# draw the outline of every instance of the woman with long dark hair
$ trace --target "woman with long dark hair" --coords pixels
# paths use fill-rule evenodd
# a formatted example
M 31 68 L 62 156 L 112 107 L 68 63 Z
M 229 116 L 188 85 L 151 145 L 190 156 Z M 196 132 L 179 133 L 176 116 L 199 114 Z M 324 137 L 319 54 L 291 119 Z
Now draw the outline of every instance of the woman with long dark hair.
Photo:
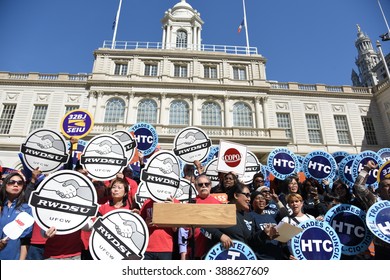
M 2 187 L 0 193 L 2 210 L 0 220 L 0 237 L 1 241 L 0 246 L 0 260 L 22 260 L 26 259 L 29 240 L 32 232 L 32 226 L 31 226 L 24 230 L 20 237 L 14 240 L 7 238 L 3 231 L 4 227 L 9 223 L 14 221 L 20 212 L 25 212 L 32 216 L 32 209 L 27 203 L 25 196 L 24 190 L 26 186 L 26 182 L 23 176 L 16 172 L 15 173 L 11 173 L 3 179 Z

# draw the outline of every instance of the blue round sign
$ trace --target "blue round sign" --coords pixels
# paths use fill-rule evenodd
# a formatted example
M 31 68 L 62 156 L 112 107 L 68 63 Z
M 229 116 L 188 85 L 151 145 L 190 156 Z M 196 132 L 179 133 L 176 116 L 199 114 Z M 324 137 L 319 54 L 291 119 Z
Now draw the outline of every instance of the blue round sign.
M 377 181 L 380 182 L 382 180 L 390 178 L 390 160 L 386 162 L 379 168 L 378 176 L 377 177 Z
M 303 166 L 304 156 L 300 155 L 296 155 L 297 158 L 299 163 L 299 172 L 304 172 Z
M 352 173 L 352 165 L 356 155 L 347 155 L 339 164 L 338 173 L 339 177 L 342 181 L 345 184 L 352 188 L 354 184 L 354 179 Z
M 283 180 L 294 173 L 298 173 L 299 169 L 299 162 L 295 154 L 286 148 L 276 148 L 272 151 L 271 151 L 268 157 L 267 164 L 268 170 L 277 178 Z
M 389 161 L 390 161 L 390 148 L 384 148 L 380 149 L 377 153 L 383 160 L 384 162 Z
M 390 243 L 390 201 L 379 201 L 370 207 L 367 212 L 366 219 L 366 223 L 371 232 L 377 237 L 387 243 Z
M 158 144 L 158 135 L 154 127 L 151 125 L 147 123 L 137 123 L 132 126 L 129 130 L 129 131 L 134 133 L 134 138 L 135 138 L 137 142 L 137 146 L 138 150 L 142 152 L 145 156 L 152 154 L 155 150 Z
M 306 177 L 310 178 L 311 177 L 316 179 L 320 181 L 323 180 L 328 180 L 328 179 L 332 180 L 335 176 L 337 169 L 337 164 L 333 156 L 326 152 L 318 150 L 311 152 L 305 156 L 303 163 L 304 172 Z
M 342 253 L 346 255 L 356 255 L 365 251 L 369 246 L 373 238 L 372 234 L 369 230 L 365 222 L 366 214 L 363 210 L 355 206 L 348 204 L 339 204 L 330 209 L 326 214 L 324 218 L 324 221 L 329 223 L 337 233 L 339 238 L 342 245 Z
M 340 163 L 345 157 L 349 155 L 347 152 L 343 151 L 336 151 L 338 152 L 334 152 L 332 155 L 334 158 L 337 164 L 341 164 Z
M 371 160 L 373 161 L 380 166 L 384 163 L 382 159 L 376 152 L 370 151 L 365 151 L 363 152 L 358 154 L 355 159 L 352 165 L 352 169 L 353 181 L 355 181 L 356 180 L 359 173 L 363 168 L 366 163 Z M 368 178 L 366 182 L 366 186 L 372 186 L 376 189 L 378 185 L 377 179 L 379 168 L 373 169 L 369 172 L 369 174 Z
M 251 248 L 247 245 L 244 243 L 237 240 L 231 240 L 233 241 L 233 245 L 228 249 L 224 248 L 221 243 L 219 243 L 213 246 L 206 255 L 204 259 L 207 260 L 255 260 L 257 259 L 255 254 Z
M 339 260 L 341 257 L 341 245 L 339 237 L 331 225 L 326 222 L 309 219 L 299 224 L 303 231 L 292 238 L 291 243 L 294 257 L 300 260 Z

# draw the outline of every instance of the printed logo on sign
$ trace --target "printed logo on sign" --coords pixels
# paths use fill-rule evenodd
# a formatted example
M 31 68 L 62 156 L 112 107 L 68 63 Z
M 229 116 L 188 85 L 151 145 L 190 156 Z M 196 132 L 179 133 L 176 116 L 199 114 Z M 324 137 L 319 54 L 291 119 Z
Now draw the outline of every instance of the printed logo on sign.
M 118 130 L 113 133 L 114 136 L 118 138 L 124 147 L 125 148 L 125 152 L 128 162 L 130 162 L 133 157 L 134 156 L 137 145 L 137 143 L 133 137 L 129 132 L 123 130 Z
M 229 149 L 227 149 L 224 154 L 223 157 L 224 162 L 230 167 L 235 167 L 239 165 L 241 161 L 241 155 L 237 149 L 231 148 Z
M 390 161 L 390 148 L 384 148 L 380 149 L 377 153 L 382 159 L 384 162 L 389 161 Z
M 285 148 L 275 148 L 269 155 L 267 161 L 267 166 L 271 173 L 277 178 L 283 180 L 294 173 L 298 173 L 299 169 L 299 163 L 297 158 L 294 153 L 289 150 Z
M 44 173 L 52 172 L 59 169 L 63 164 L 67 162 L 69 156 L 67 153 L 66 143 L 63 137 L 58 133 L 54 131 L 46 129 L 38 129 L 33 132 L 27 137 L 25 142 L 21 146 L 20 152 L 21 152 L 24 160 L 28 168 L 32 171 L 38 167 Z
M 121 172 L 127 164 L 127 159 L 124 148 L 122 144 L 118 138 L 112 135 L 100 135 L 96 136 L 90 141 L 85 149 L 80 161 L 91 177 L 98 180 L 109 180 L 115 178 L 117 173 Z
M 356 155 L 348 155 L 341 161 L 339 165 L 338 172 L 340 179 L 347 185 L 351 187 L 353 187 L 354 184 L 354 180 L 352 174 L 352 166 L 353 162 L 355 159 Z
M 365 223 L 366 213 L 358 207 L 348 204 L 339 204 L 330 209 L 326 214 L 324 218 L 324 221 L 329 223 L 337 233 L 339 238 L 342 245 L 342 253 L 346 255 L 356 255 L 365 251 L 369 246 L 373 238 L 373 236 L 367 227 Z
M 140 209 L 141 209 L 144 203 L 147 199 L 152 197 L 146 185 L 146 183 L 141 181 L 138 186 L 138 188 L 137 192 L 135 196 L 136 203 L 137 203 Z
M 182 130 L 175 138 L 174 143 L 174 147 L 173 152 L 182 160 L 187 163 L 192 163 L 196 160 L 203 161 L 207 156 L 209 152 L 211 145 L 211 141 L 205 133 L 205 132 L 198 128 L 194 127 L 189 127 Z
M 218 158 L 216 158 L 212 160 L 205 166 L 205 173 L 210 180 L 212 184 L 212 187 L 214 187 L 219 184 L 219 181 L 217 167 Z
M 255 254 L 251 248 L 247 245 L 244 243 L 237 240 L 231 240 L 233 241 L 233 245 L 227 250 L 219 243 L 212 247 L 206 255 L 204 260 L 256 260 L 256 258 Z
M 335 160 L 332 155 L 326 152 L 322 151 L 314 151 L 306 155 L 303 163 L 305 176 L 314 178 L 318 180 L 330 179 L 334 179 L 337 169 L 337 164 Z
M 158 144 L 158 135 L 154 127 L 151 125 L 147 123 L 137 123 L 132 126 L 129 130 L 129 131 L 134 133 L 134 136 L 137 142 L 137 146 L 138 150 L 142 152 L 145 156 L 152 154 L 155 150 Z
M 339 260 L 341 256 L 341 244 L 338 236 L 334 229 L 328 223 L 310 219 L 303 222 L 298 225 L 304 230 L 297 235 L 291 240 L 291 244 L 294 256 L 299 260 Z
M 206 165 L 212 160 L 218 158 L 219 148 L 219 146 L 213 146 L 213 144 L 210 148 L 210 150 L 206 158 L 202 163 L 202 164 Z
M 57 234 L 62 235 L 71 233 L 80 229 L 89 221 L 90 217 L 96 216 L 98 209 L 96 190 L 90 179 L 78 172 L 70 170 L 58 171 L 45 178 L 39 185 L 37 190 L 32 192 L 29 203 L 33 210 L 33 215 L 38 224 L 42 229 L 46 230 L 53 226 L 57 228 Z
M 96 260 L 139 260 L 144 258 L 144 253 L 147 247 L 149 234 L 147 226 L 142 217 L 128 210 L 120 209 L 109 212 L 102 217 L 98 217 L 93 226 L 93 228 L 89 242 L 89 246 L 92 257 Z
M 343 151 L 336 151 L 338 152 L 334 152 L 332 155 L 334 158 L 337 164 L 338 166 L 342 160 L 349 155 L 347 152 Z
M 379 238 L 385 242 L 390 243 L 390 201 L 379 201 L 370 207 L 367 212 L 366 219 L 366 223 L 369 229 L 375 236 Z
M 353 181 L 356 181 L 356 179 L 359 173 L 363 168 L 366 163 L 371 160 L 376 164 L 380 166 L 384 163 L 381 157 L 376 153 L 372 151 L 365 151 L 363 152 L 358 154 L 355 159 L 352 165 L 352 169 Z M 377 168 L 370 170 L 369 175 L 366 182 L 366 186 L 371 186 L 375 188 L 375 190 L 378 186 L 377 178 L 378 176 L 378 168 Z
M 243 184 L 250 184 L 252 183 L 254 174 L 258 173 L 261 169 L 261 165 L 256 156 L 256 155 L 249 151 L 247 151 L 246 163 L 245 168 L 245 173 L 241 176 L 239 176 L 239 179 L 245 183 Z
M 93 120 L 91 114 L 85 110 L 78 109 L 74 110 L 68 112 L 62 119 L 61 132 L 69 138 L 71 137 L 82 138 L 88 134 L 92 130 L 93 126 Z
M 175 194 L 175 198 L 180 201 L 189 201 L 190 189 L 191 187 L 191 198 L 194 199 L 196 198 L 197 192 L 197 191 L 194 185 L 188 180 L 184 178 L 181 178 L 179 187 L 176 192 Z
M 141 172 L 141 179 L 146 185 L 151 197 L 154 201 L 161 202 L 165 201 L 168 197 L 172 196 L 174 197 L 176 193 L 180 186 L 180 171 L 178 159 L 176 157 L 173 153 L 165 151 L 160 151 L 153 154 Z
M 377 179 L 378 183 L 382 180 L 388 178 L 390 178 L 390 161 L 386 161 L 379 169 Z

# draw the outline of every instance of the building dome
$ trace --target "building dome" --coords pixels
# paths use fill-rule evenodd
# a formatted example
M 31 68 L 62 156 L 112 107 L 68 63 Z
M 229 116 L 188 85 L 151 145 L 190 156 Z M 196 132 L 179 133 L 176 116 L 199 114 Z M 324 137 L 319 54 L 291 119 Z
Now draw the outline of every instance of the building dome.
M 182 1 L 178 3 L 173 7 L 173 10 L 178 9 L 188 9 L 192 10 L 193 9 L 191 5 L 184 0 L 180 0 Z
M 176 17 L 182 17 L 180 18 L 186 17 L 184 18 L 188 17 L 190 18 L 194 16 L 194 15 L 198 15 L 198 11 L 194 10 L 192 6 L 184 0 L 180 0 L 182 1 L 180 2 L 173 6 L 173 7 L 170 12 L 171 12 L 172 15 Z

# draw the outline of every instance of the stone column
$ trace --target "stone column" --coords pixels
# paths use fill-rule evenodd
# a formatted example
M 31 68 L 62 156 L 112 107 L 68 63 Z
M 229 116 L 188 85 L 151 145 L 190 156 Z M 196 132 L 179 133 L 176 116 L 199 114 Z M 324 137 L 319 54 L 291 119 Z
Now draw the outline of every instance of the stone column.
M 263 97 L 261 98 L 262 100 L 263 115 L 264 119 L 264 128 L 267 129 L 269 128 L 269 121 L 267 105 L 268 105 L 268 97 Z
M 260 104 L 261 100 L 261 97 L 257 96 L 254 98 L 255 108 L 255 113 L 256 119 L 255 117 L 256 123 L 255 127 L 258 128 L 264 128 L 263 116 L 263 112 L 262 108 Z
M 222 124 L 222 126 L 228 127 L 232 127 L 233 123 L 232 118 L 229 116 L 233 115 L 231 113 L 230 106 L 229 97 L 226 92 L 226 94 L 224 96 L 224 109 L 223 107 L 224 113 L 224 120 Z
M 157 120 L 157 123 L 164 124 L 168 124 L 169 120 L 169 116 L 166 116 L 169 114 L 166 114 L 167 110 L 166 109 L 166 93 L 161 93 L 160 98 L 160 120 Z
M 201 116 L 199 113 L 200 110 L 201 112 L 201 108 L 202 107 L 198 108 L 198 96 L 197 94 L 193 94 L 192 97 L 192 126 L 202 125 L 201 124 Z

